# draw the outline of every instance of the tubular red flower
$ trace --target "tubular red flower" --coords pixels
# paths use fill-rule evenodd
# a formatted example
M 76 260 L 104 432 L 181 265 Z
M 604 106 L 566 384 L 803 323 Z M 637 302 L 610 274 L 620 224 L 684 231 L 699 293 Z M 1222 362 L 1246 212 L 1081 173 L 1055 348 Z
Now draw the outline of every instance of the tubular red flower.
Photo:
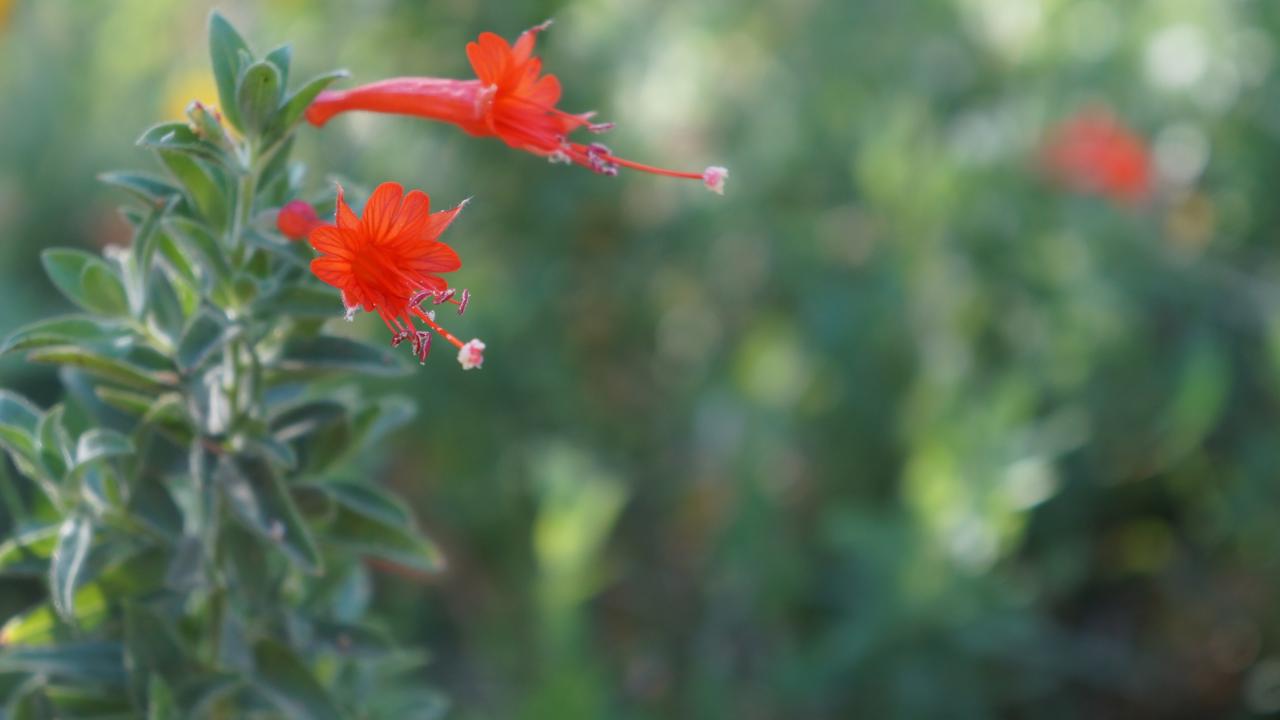
M 671 177 L 700 180 L 710 189 L 722 195 L 728 170 L 714 165 L 701 172 L 685 172 L 650 166 L 617 157 L 604 145 L 573 142 L 567 137 L 579 128 L 598 133 L 614 127 L 611 123 L 592 123 L 593 113 L 571 114 L 555 108 L 561 96 L 561 84 L 555 75 L 542 73 L 541 60 L 532 54 L 537 34 L 548 27 L 548 22 L 522 33 L 513 46 L 496 34 L 485 32 L 465 48 L 477 80 L 404 77 L 390 79 L 346 90 L 322 92 L 307 110 L 307 120 L 319 127 L 336 115 L 350 110 L 409 115 L 456 125 L 473 136 L 495 136 L 510 146 L 559 162 L 571 162 L 605 175 L 615 175 L 621 167 Z
M 1130 205 L 1140 203 L 1150 195 L 1152 181 L 1152 161 L 1146 140 L 1128 128 L 1106 108 L 1096 107 L 1081 111 L 1050 130 L 1042 149 L 1042 161 L 1048 175 L 1061 185 L 1077 192 L 1096 193 L 1121 203 Z
M 419 307 L 426 299 L 443 297 L 442 302 L 459 302 L 451 299 L 454 292 L 440 275 L 460 269 L 462 262 L 451 247 L 436 240 L 463 208 L 465 202 L 450 210 L 431 213 L 428 195 L 416 189 L 406 194 L 399 183 L 387 182 L 376 188 L 366 204 L 362 217 L 357 217 L 348 206 L 339 187 L 335 223 L 317 226 L 309 233 L 310 244 L 322 255 L 311 262 L 311 269 L 318 278 L 341 291 L 349 320 L 357 309 L 377 313 L 392 334 L 393 347 L 408 339 L 419 361 L 425 361 L 433 331 L 462 351 L 464 343 L 435 322 L 434 312 L 425 312 Z M 463 363 L 466 370 L 480 365 L 468 356 L 471 362 Z M 425 324 L 428 330 L 418 330 L 414 320 Z

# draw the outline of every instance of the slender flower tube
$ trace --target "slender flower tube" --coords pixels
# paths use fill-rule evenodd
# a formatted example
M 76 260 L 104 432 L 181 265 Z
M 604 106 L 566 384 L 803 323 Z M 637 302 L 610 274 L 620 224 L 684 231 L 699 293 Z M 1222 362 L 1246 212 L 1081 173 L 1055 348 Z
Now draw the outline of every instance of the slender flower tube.
M 434 332 L 459 349 L 459 361 L 466 370 L 482 365 L 484 344 L 477 339 L 465 343 L 436 323 L 434 311 L 424 311 L 420 306 L 428 299 L 436 305 L 451 303 L 458 306 L 459 315 L 466 309 L 470 294 L 464 290 L 459 293 L 438 275 L 459 269 L 462 263 L 452 247 L 436 240 L 463 208 L 465 202 L 450 210 L 430 213 L 429 197 L 418 189 L 405 194 L 402 185 L 387 181 L 374 190 L 359 218 L 348 206 L 339 187 L 335 223 L 319 225 L 310 231 L 309 242 L 322 255 L 311 262 L 311 270 L 320 280 L 339 289 L 350 320 L 358 309 L 377 313 L 392 334 L 392 347 L 409 340 L 419 361 L 425 362 Z M 429 329 L 420 331 L 414 322 L 420 322 Z
M 477 79 L 465 80 L 413 77 L 394 78 L 345 90 L 323 91 L 308 108 L 306 117 L 313 125 L 322 126 L 337 114 L 354 110 L 414 116 L 453 124 L 473 136 L 496 137 L 512 147 L 560 162 L 571 162 L 605 175 L 615 175 L 621 167 L 671 177 L 700 180 L 712 191 L 722 194 L 729 171 L 716 165 L 699 172 L 686 172 L 650 166 L 619 157 L 603 144 L 572 142 L 568 135 L 580 129 L 598 133 L 612 129 L 613 123 L 592 123 L 593 113 L 570 114 L 555 107 L 561 96 L 561 84 L 554 74 L 542 74 L 541 60 L 532 54 L 537 34 L 548 27 L 549 21 L 522 33 L 513 46 L 496 34 L 483 32 L 475 42 L 468 43 L 466 53 Z

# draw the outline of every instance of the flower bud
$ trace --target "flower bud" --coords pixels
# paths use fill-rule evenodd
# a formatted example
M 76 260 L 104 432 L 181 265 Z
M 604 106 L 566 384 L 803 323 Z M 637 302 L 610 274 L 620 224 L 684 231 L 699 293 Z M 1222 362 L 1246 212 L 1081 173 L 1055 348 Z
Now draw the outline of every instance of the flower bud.
M 301 200 L 296 199 L 287 203 L 279 210 L 277 218 L 277 227 L 281 234 L 292 240 L 304 239 L 319 222 L 315 209 L 309 204 Z

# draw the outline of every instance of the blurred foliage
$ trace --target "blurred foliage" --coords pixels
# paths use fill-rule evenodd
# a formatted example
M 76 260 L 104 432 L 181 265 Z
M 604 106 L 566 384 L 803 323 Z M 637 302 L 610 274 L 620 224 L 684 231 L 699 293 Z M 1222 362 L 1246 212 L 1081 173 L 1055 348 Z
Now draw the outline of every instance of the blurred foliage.
M 1280 6 L 1260 0 L 800 0 L 704 0 L 700 2 L 283 1 L 221 4 L 248 34 L 294 41 L 302 77 L 343 65 L 358 83 L 407 73 L 466 77 L 464 43 L 486 28 L 510 36 L 550 16 L 558 22 L 539 44 L 548 68 L 563 80 L 566 110 L 596 109 L 620 125 L 608 142 L 622 154 L 667 165 L 727 164 L 734 173 L 724 200 L 684 184 L 635 175 L 607 180 L 410 118 L 349 117 L 299 138 L 297 155 L 352 177 L 388 179 L 427 189 L 440 204 L 477 199 L 450 232 L 475 297 L 468 321 L 490 345 L 485 371 L 460 376 L 450 362 L 431 363 L 395 390 L 418 398 L 425 412 L 368 471 L 403 492 L 449 556 L 451 572 L 429 585 L 384 575 L 376 603 L 389 624 L 434 653 L 425 682 L 446 688 L 458 718 L 1233 717 L 1280 712 L 1279 454 L 1273 434 L 1280 423 L 1280 206 L 1272 201 L 1280 165 L 1280 79 L 1275 72 Z M 200 40 L 209 2 L 16 0 L 0 33 L 0 230 L 6 331 L 60 301 L 35 270 L 42 247 L 118 243 L 126 230 L 96 172 L 137 162 L 136 129 L 210 90 Z M 1037 177 L 1033 157 L 1046 127 L 1092 103 L 1104 103 L 1152 142 L 1161 186 L 1148 204 L 1128 209 L 1058 191 Z M 56 399 L 57 383 L 44 368 L 7 364 L 4 383 L 43 401 Z

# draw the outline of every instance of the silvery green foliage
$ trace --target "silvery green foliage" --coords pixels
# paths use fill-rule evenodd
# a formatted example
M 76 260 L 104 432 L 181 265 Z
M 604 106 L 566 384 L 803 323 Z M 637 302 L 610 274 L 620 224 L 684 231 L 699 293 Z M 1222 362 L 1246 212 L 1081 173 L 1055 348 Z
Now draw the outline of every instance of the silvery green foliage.
M 6 338 L 0 352 L 60 366 L 66 399 L 47 409 L 0 390 L 0 441 L 19 473 L 4 482 L 4 504 L 13 532 L 0 543 L 0 581 L 33 602 L 0 629 L 0 688 L 7 718 L 402 718 L 438 716 L 443 703 L 414 676 L 423 659 L 395 648 L 385 631 L 364 618 L 371 585 L 364 559 L 373 557 L 422 574 L 439 568 L 442 559 L 398 500 L 375 485 L 357 464 L 385 434 L 413 417 L 413 406 L 396 398 L 368 399 L 345 384 L 358 374 L 396 374 L 405 366 L 386 351 L 324 332 L 325 320 L 341 313 L 341 300 L 308 271 L 309 249 L 274 232 L 274 210 L 301 192 L 302 171 L 288 162 L 292 137 L 309 102 L 343 72 L 291 85 L 288 45 L 257 58 L 230 23 L 215 12 L 210 21 L 210 48 L 222 113 L 193 102 L 186 123 L 165 123 L 146 130 L 138 144 L 157 158 L 161 174 L 117 172 L 102 177 L 131 196 L 123 212 L 134 228 L 129 248 L 109 248 L 101 256 L 73 249 L 48 249 L 42 258 L 49 278 L 82 312 L 32 323 Z M 324 207 L 333 197 L 309 199 Z

